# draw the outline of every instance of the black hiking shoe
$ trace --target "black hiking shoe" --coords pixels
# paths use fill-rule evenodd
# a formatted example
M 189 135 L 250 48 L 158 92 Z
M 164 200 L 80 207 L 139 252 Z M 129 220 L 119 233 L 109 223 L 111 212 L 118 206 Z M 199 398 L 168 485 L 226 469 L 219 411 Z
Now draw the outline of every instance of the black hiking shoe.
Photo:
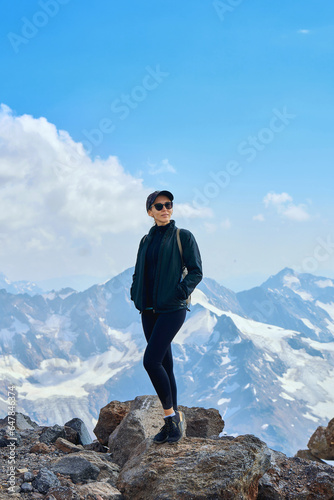
M 183 436 L 184 434 L 184 430 L 185 418 L 183 412 L 179 411 L 175 411 L 176 415 L 172 417 L 167 418 L 168 424 L 168 438 L 167 440 L 169 444 L 174 444 L 178 442 Z
M 153 438 L 153 442 L 155 442 L 157 444 L 161 444 L 165 443 L 168 439 L 168 425 L 167 420 L 169 419 L 165 419 L 165 423 L 164 424 L 161 428 L 159 432 Z

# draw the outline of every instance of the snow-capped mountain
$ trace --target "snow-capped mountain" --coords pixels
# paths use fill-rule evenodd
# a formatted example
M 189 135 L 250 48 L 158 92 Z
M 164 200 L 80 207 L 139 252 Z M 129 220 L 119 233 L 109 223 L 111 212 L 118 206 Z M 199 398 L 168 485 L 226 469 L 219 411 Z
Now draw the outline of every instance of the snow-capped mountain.
M 206 277 L 193 294 L 191 310 L 173 345 L 180 404 L 218 408 L 225 419 L 225 430 L 229 433 L 254 433 L 273 447 L 291 455 L 305 446 L 308 438 L 318 425 L 325 425 L 334 415 L 334 281 L 307 274 L 298 274 L 290 269 L 285 269 L 258 287 L 237 294 Z M 75 416 L 80 416 L 92 430 L 101 407 L 113 399 L 126 400 L 141 394 L 154 394 L 153 388 L 142 366 L 142 356 L 145 345 L 139 314 L 128 297 L 133 269 L 128 270 L 102 285 L 95 285 L 83 292 L 67 289 L 42 295 L 12 294 L 0 289 L 0 349 L 1 355 L 0 370 L 2 377 L 0 406 L 2 416 L 6 414 L 7 386 L 14 383 L 18 390 L 18 408 L 43 425 L 64 422 Z
M 285 268 L 276 275 L 271 277 L 260 286 L 247 291 L 239 292 L 237 296 L 239 302 L 248 316 L 258 321 L 283 327 L 301 332 L 303 336 L 324 342 L 333 340 L 334 332 L 333 324 L 334 312 L 334 281 L 327 278 L 322 278 L 309 274 L 299 274 L 291 269 Z

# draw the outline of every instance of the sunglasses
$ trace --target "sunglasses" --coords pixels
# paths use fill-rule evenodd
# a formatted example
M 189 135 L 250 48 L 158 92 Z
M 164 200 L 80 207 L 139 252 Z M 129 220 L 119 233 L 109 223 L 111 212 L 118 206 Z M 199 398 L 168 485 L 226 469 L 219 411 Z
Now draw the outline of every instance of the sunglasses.
M 153 205 L 151 205 L 155 207 L 157 211 L 161 211 L 163 209 L 164 205 L 168 211 L 169 210 L 172 209 L 173 205 L 173 203 L 174 202 L 170 201 L 163 204 L 161 203 L 157 203 Z

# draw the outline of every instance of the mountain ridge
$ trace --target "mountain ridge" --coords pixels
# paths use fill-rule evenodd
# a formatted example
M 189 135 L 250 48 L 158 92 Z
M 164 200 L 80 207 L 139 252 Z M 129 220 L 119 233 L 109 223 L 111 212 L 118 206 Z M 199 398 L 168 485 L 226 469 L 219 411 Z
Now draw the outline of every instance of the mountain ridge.
M 277 281 L 275 288 L 268 290 L 268 283 L 244 292 L 236 293 L 205 277 L 192 296 L 192 306 L 185 323 L 175 339 L 173 347 L 180 399 L 184 404 L 217 408 L 222 414 L 231 433 L 254 433 L 277 449 L 291 453 L 304 446 L 303 437 L 312 433 L 315 426 L 324 423 L 334 416 L 334 402 L 330 382 L 334 373 L 334 309 L 333 280 L 308 275 L 292 274 L 289 268 L 269 279 Z M 0 369 L 5 378 L 1 386 L 0 411 L 5 413 L 6 385 L 16 384 L 20 409 L 42 424 L 51 424 L 64 418 L 68 420 L 80 411 L 91 430 L 95 425 L 99 408 L 113 399 L 131 399 L 140 393 L 154 392 L 142 365 L 142 355 L 145 345 L 139 314 L 128 297 L 133 268 L 129 268 L 119 275 L 101 284 L 94 285 L 82 292 L 66 289 L 42 295 L 13 294 L 0 290 L 0 350 L 2 354 Z

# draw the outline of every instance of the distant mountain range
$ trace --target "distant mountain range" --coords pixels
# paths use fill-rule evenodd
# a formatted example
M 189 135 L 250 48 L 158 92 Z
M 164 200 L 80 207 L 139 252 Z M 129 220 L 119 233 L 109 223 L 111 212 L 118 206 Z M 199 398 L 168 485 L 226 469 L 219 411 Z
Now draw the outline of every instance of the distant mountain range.
M 27 293 L 30 295 L 40 294 L 43 293 L 43 289 L 38 286 L 34 283 L 27 281 L 22 281 L 12 282 L 2 273 L 0 273 L 0 290 L 4 288 L 7 292 L 15 294 L 20 293 Z
M 254 433 L 275 449 L 291 455 L 305 446 L 308 438 L 318 425 L 326 425 L 334 415 L 334 280 L 301 273 L 286 268 L 256 288 L 236 293 L 205 277 L 193 294 L 191 310 L 173 345 L 180 404 L 218 408 L 225 421 L 225 431 L 230 434 Z M 140 394 L 154 394 L 153 388 L 142 366 L 142 356 L 145 345 L 139 314 L 128 297 L 133 267 L 103 284 L 93 286 L 81 293 L 69 288 L 47 293 L 32 293 L 34 285 L 12 284 L 1 274 L 0 289 L 0 370 L 2 375 L 0 385 L 0 417 L 7 414 L 7 392 L 9 384 L 16 385 L 18 392 L 18 409 L 39 423 L 47 425 L 66 421 L 79 415 L 92 431 L 101 408 L 113 399 L 129 400 Z

